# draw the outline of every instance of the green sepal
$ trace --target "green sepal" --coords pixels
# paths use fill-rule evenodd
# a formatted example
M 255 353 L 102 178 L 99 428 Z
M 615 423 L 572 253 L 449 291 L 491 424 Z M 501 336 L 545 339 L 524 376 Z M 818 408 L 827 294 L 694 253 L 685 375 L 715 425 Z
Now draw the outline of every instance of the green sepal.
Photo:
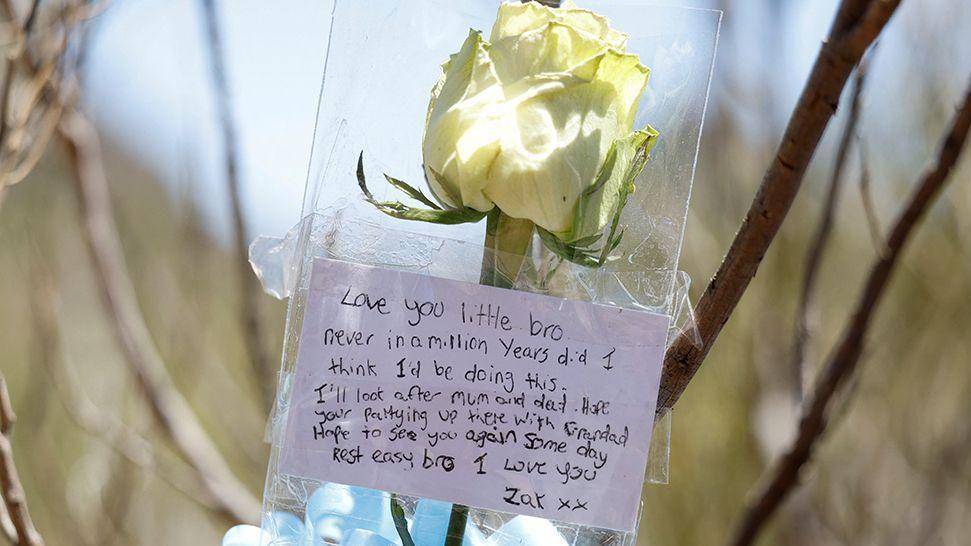
M 608 153 L 594 184 L 583 192 L 578 204 L 576 220 L 572 232 L 565 234 L 538 229 L 541 238 L 549 250 L 562 259 L 588 268 L 599 268 L 606 264 L 612 252 L 618 248 L 624 236 L 624 230 L 620 228 L 620 220 L 630 195 L 636 190 L 634 182 L 646 166 L 651 149 L 657 141 L 658 133 L 652 128 L 648 127 L 614 143 Z M 604 236 L 600 213 L 605 201 L 613 203 L 610 219 L 606 223 L 609 227 L 604 243 L 598 248 L 593 248 Z M 600 229 L 601 233 L 570 240 L 575 236 L 591 229 Z
M 596 268 L 602 265 L 599 260 L 600 250 L 594 251 L 588 249 L 582 248 L 570 243 L 566 243 L 554 234 L 542 228 L 537 227 L 537 232 L 548 249 L 555 255 L 564 260 L 589 268 Z
M 634 132 L 624 138 L 616 140 L 611 146 L 593 184 L 582 193 L 578 201 L 573 227 L 569 232 L 556 234 L 567 243 L 578 244 L 588 234 L 598 232 L 615 220 L 626 204 L 627 197 L 634 191 L 633 184 L 638 175 L 644 170 L 651 150 L 658 140 L 659 132 L 648 126 L 646 129 Z
M 599 233 L 594 235 L 577 240 L 568 244 L 581 248 L 586 248 L 590 247 L 598 242 L 602 239 L 604 235 L 603 233 Z
M 600 249 L 590 248 L 602 238 L 603 234 L 593 236 L 570 243 L 565 242 L 554 234 L 544 229 L 537 227 L 537 231 L 547 248 L 561 259 L 589 268 L 598 268 L 604 266 L 609 259 L 609 255 L 619 246 L 626 231 L 622 230 L 616 234 L 617 224 L 616 220 L 606 243 Z M 616 218 L 619 222 L 619 213 Z
M 389 184 L 410 197 L 436 210 L 441 210 L 443 208 L 429 198 L 420 190 L 410 185 L 405 182 L 385 174 L 385 178 Z
M 612 220 L 607 242 L 602 251 L 599 262 L 602 266 L 607 261 L 609 254 L 619 246 L 624 234 L 624 230 L 617 234 L 621 217 L 630 195 L 636 190 L 635 180 L 643 171 L 647 164 L 650 152 L 657 140 L 658 134 L 654 129 L 649 127 L 647 131 L 637 132 L 643 136 L 644 140 L 639 142 L 618 191 L 617 203 Z
M 453 225 L 469 223 L 477 223 L 486 217 L 488 213 L 484 213 L 471 208 L 441 209 L 424 209 L 409 206 L 397 201 L 377 201 L 367 187 L 364 169 L 362 152 L 359 158 L 357 170 L 358 183 L 367 201 L 384 214 L 400 219 L 445 225 Z M 412 193 L 393 183 L 396 188 L 413 197 Z M 417 190 L 402 182 L 400 183 L 420 194 Z

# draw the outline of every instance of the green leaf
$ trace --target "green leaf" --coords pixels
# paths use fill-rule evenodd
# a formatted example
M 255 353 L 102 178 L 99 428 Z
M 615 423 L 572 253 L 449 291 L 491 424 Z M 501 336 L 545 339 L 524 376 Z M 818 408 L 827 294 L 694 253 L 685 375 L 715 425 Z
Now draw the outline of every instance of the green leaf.
M 571 243 L 574 246 L 581 248 L 587 248 L 592 246 L 601 240 L 605 234 L 600 233 L 585 238 L 579 239 Z
M 424 209 L 409 206 L 397 201 L 377 201 L 367 186 L 363 162 L 363 151 L 359 158 L 357 170 L 358 183 L 367 201 L 380 211 L 388 215 L 399 219 L 446 225 L 453 225 L 479 222 L 488 214 L 470 208 L 444 209 Z
M 542 228 L 537 227 L 537 231 L 541 239 L 549 250 L 562 259 L 585 267 L 596 268 L 601 265 L 598 260 L 595 254 L 588 250 L 580 248 L 573 244 L 566 243 L 554 234 Z
M 429 210 L 410 207 L 399 202 L 371 202 L 378 210 L 389 216 L 400 219 L 445 225 L 455 225 L 480 222 L 487 214 L 471 209 Z
M 563 259 L 586 267 L 597 268 L 604 266 L 623 240 L 624 231 L 620 226 L 620 219 L 630 196 L 636 190 L 634 182 L 646 166 L 651 148 L 656 142 L 659 133 L 649 128 L 632 134 L 626 138 L 616 141 L 609 151 L 595 183 L 582 194 L 578 207 L 574 228 L 571 234 L 556 234 L 543 230 L 539 230 L 541 238 L 552 253 Z M 610 225 L 604 244 L 598 249 L 591 248 L 602 239 L 605 225 Z M 570 241 L 569 238 L 592 230 L 600 232 Z
M 415 543 L 410 534 L 403 507 L 401 505 L 398 501 L 396 496 L 392 493 L 390 500 L 390 505 L 392 517 L 403 546 L 415 546 Z
M 370 202 L 374 202 L 374 197 L 368 188 L 366 182 L 363 159 L 364 152 L 362 151 L 360 154 L 356 172 L 359 185 L 366 199 Z
M 623 211 L 627 204 L 629 196 L 636 190 L 634 182 L 646 166 L 649 159 L 649 152 L 656 142 L 658 133 L 649 127 L 647 131 L 642 131 L 635 133 L 635 137 L 632 143 L 636 143 L 637 147 L 633 149 L 633 155 L 619 187 L 616 200 L 616 204 L 607 241 L 599 260 L 601 266 L 605 264 L 610 253 L 619 245 L 623 235 L 623 231 L 615 238 Z
M 430 199 L 420 190 L 411 186 L 405 182 L 385 174 L 385 178 L 392 186 L 401 191 L 410 197 L 436 210 L 440 210 L 443 208 Z

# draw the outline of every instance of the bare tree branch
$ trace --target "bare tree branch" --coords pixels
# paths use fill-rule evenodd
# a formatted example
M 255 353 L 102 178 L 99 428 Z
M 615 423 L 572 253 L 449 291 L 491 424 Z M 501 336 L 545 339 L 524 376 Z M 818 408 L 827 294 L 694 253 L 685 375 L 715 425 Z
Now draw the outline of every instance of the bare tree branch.
M 13 523 L 8 514 L 5 503 L 0 503 L 0 533 L 6 538 L 8 542 L 15 544 L 17 539 L 17 531 L 13 524 Z
M 172 381 L 142 316 L 124 258 L 111 207 L 98 134 L 89 120 L 69 103 L 76 87 L 71 79 L 42 77 L 44 68 L 27 48 L 19 58 L 25 72 L 43 88 L 44 99 L 61 109 L 56 127 L 57 135 L 67 149 L 78 198 L 84 234 L 105 309 L 125 359 L 139 383 L 153 416 L 167 437 L 193 470 L 201 488 L 212 497 L 216 512 L 232 522 L 252 522 L 258 518 L 260 503 L 234 474 L 199 421 L 193 410 Z M 62 16 L 73 23 L 89 12 L 85 3 L 67 5 Z M 2 6 L 11 6 L 11 0 L 2 0 Z
M 8 537 L 15 546 L 44 546 L 43 539 L 34 526 L 28 510 L 26 496 L 19 477 L 14 459 L 13 449 L 10 437 L 16 418 L 10 398 L 5 377 L 0 372 L 0 491 L 2 495 L 7 517 L 15 534 Z M 5 533 L 10 530 L 7 526 L 3 525 Z
M 910 236 L 929 207 L 950 178 L 950 174 L 957 163 L 971 128 L 971 87 L 969 87 L 961 107 L 953 120 L 934 166 L 923 174 L 917 187 L 895 224 L 886 242 L 886 253 L 880 256 L 871 268 L 863 292 L 849 321 L 844 329 L 839 342 L 815 384 L 801 418 L 797 436 L 787 452 L 777 461 L 745 512 L 732 542 L 733 546 L 744 546 L 752 543 L 760 530 L 792 490 L 799 484 L 799 472 L 811 456 L 813 448 L 827 428 L 829 403 L 844 382 L 857 368 L 865 343 L 868 329 L 891 277 L 894 267 Z
M 860 115 L 862 94 L 866 82 L 867 62 L 865 58 L 857 67 L 849 116 L 840 139 L 833 170 L 827 189 L 820 221 L 807 252 L 805 271 L 798 301 L 794 339 L 791 358 L 795 399 L 801 401 L 804 394 L 803 380 L 805 351 L 811 336 L 809 325 L 813 296 L 824 253 L 830 238 L 842 188 L 843 174 L 855 136 Z
M 242 522 L 251 522 L 257 519 L 261 504 L 236 477 L 199 421 L 191 407 L 173 383 L 142 316 L 126 266 L 113 216 L 97 133 L 89 121 L 76 110 L 67 113 L 58 128 L 58 134 L 68 151 L 77 192 L 85 239 L 99 285 L 102 300 L 124 357 L 138 380 L 155 419 L 169 439 L 198 475 L 201 485 L 213 498 L 221 515 Z
M 40 0 L 32 0 L 23 23 L 19 23 L 19 18 L 12 0 L 1 0 L 0 11 L 8 21 L 13 34 L 12 43 L 6 55 L 4 70 L 4 79 L 0 88 L 0 168 L 0 194 L 6 187 L 21 181 L 33 167 L 42 155 L 53 127 L 50 122 L 48 112 L 45 108 L 36 109 L 38 96 L 45 86 L 37 86 L 35 81 L 27 82 L 27 105 L 18 112 L 11 112 L 14 95 L 14 84 L 20 76 L 18 66 L 22 65 L 29 54 L 29 44 L 39 13 Z M 32 118 L 41 118 L 35 125 L 40 126 L 35 139 L 27 138 L 28 124 Z M 38 72 L 45 80 L 53 75 L 55 63 L 46 62 L 44 70 Z M 11 118 L 21 117 L 11 126 Z
M 697 323 L 702 342 L 700 347 L 683 334 L 666 353 L 658 404 L 659 410 L 674 405 L 698 369 L 756 273 L 765 254 L 782 224 L 798 192 L 806 170 L 826 126 L 836 111 L 839 98 L 852 70 L 895 12 L 901 0 L 843 0 L 828 38 L 821 49 L 806 85 L 786 129 L 782 142 L 744 221 L 718 271 L 712 279 L 696 307 Z
M 60 327 L 57 318 L 57 295 L 49 273 L 40 266 L 32 267 L 31 309 L 36 334 L 40 342 L 41 361 L 46 368 L 58 397 L 67 414 L 78 427 L 97 438 L 130 463 L 155 475 L 181 493 L 207 510 L 218 510 L 210 495 L 200 490 L 196 480 L 165 466 L 158 459 L 151 443 L 119 419 L 95 405 L 82 389 L 79 376 L 62 352 Z
M 264 334 L 260 319 L 260 300 L 262 293 L 259 283 L 250 266 L 248 258 L 248 240 L 241 195 L 237 129 L 232 109 L 232 103 L 225 63 L 219 20 L 214 0 L 200 0 L 206 27 L 206 34 L 215 94 L 215 103 L 218 110 L 224 146 L 226 180 L 232 213 L 235 256 L 242 308 L 241 313 L 242 328 L 244 339 L 265 406 L 270 408 L 275 397 L 276 383 L 273 362 L 265 345 Z
M 4 17 L 9 20 L 12 28 L 16 29 L 15 44 L 11 49 L 6 61 L 4 81 L 0 90 L 0 152 L 3 151 L 8 128 L 8 118 L 10 109 L 11 93 L 16 74 L 18 59 L 26 47 L 37 16 L 40 0 L 33 0 L 25 21 L 22 26 L 16 23 L 17 15 L 13 8 L 12 2 L 6 0 L 0 4 L 0 8 L 4 13 Z

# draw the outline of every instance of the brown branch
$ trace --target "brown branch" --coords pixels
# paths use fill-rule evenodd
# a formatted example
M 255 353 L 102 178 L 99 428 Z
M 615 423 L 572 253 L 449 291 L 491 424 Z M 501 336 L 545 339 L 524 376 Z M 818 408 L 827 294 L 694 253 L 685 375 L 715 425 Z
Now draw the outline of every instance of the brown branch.
M 11 542 L 17 546 L 44 546 L 44 541 L 35 528 L 29 513 L 25 493 L 21 483 L 14 459 L 13 449 L 10 437 L 16 418 L 10 398 L 5 377 L 0 372 L 0 496 L 2 496 L 7 516 L 15 533 L 11 538 Z M 10 531 L 5 524 L 4 531 Z
M 261 504 L 236 477 L 199 421 L 191 407 L 173 383 L 142 316 L 123 256 L 121 245 L 113 217 L 98 136 L 90 121 L 75 110 L 67 113 L 58 128 L 58 134 L 67 149 L 77 194 L 86 245 L 94 268 L 103 304 L 125 359 L 138 381 L 154 417 L 164 433 L 197 474 L 201 486 L 214 500 L 218 512 L 228 519 L 241 522 L 256 521 Z
M 712 279 L 696 307 L 697 323 L 702 342 L 700 348 L 685 334 L 676 340 L 666 354 L 658 404 L 659 409 L 673 406 L 695 374 L 756 273 L 765 254 L 780 228 L 797 194 L 809 163 L 825 129 L 836 110 L 839 98 L 852 70 L 885 26 L 901 0 L 843 0 L 827 40 L 822 46 L 807 83 L 791 117 L 776 155 L 766 174 L 744 221 L 718 271 Z
M 863 292 L 849 321 L 844 329 L 839 342 L 816 382 L 801 419 L 797 436 L 788 450 L 776 463 L 768 475 L 768 479 L 746 509 L 732 544 L 738 546 L 751 544 L 760 530 L 799 482 L 799 473 L 811 456 L 813 448 L 826 429 L 829 404 L 839 388 L 858 366 L 870 324 L 890 280 L 894 267 L 910 236 L 929 207 L 950 178 L 950 174 L 957 163 L 971 128 L 971 87 L 969 87 L 961 107 L 952 123 L 934 166 L 923 174 L 917 187 L 895 224 L 886 242 L 886 253 L 880 257 L 871 268 Z
M 803 379 L 805 352 L 811 336 L 809 324 L 813 297 L 825 249 L 830 239 L 842 189 L 843 175 L 856 132 L 861 110 L 862 94 L 866 81 L 867 63 L 864 59 L 857 68 L 849 116 L 840 139 L 832 174 L 830 178 L 819 224 L 807 252 L 805 270 L 798 302 L 794 339 L 791 357 L 795 398 L 801 401 L 804 394 Z
M 200 0 L 202 6 L 215 95 L 215 105 L 219 113 L 219 120 L 223 138 L 226 180 L 232 213 L 235 257 L 241 302 L 241 318 L 244 341 L 266 407 L 271 406 L 275 397 L 276 383 L 273 362 L 265 345 L 264 334 L 260 319 L 260 300 L 262 293 L 260 285 L 249 264 L 247 234 L 241 195 L 237 129 L 233 113 L 218 16 L 214 0 Z

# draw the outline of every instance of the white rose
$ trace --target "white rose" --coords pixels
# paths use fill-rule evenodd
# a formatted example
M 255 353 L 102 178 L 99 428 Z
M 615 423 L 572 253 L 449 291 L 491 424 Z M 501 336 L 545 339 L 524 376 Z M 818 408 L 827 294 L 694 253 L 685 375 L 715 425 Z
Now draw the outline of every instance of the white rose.
M 443 66 L 444 74 L 432 92 L 423 147 L 427 181 L 438 198 L 449 206 L 487 212 L 496 207 L 510 217 L 530 221 L 567 243 L 599 235 L 626 199 L 657 135 L 652 129 L 633 131 L 634 116 L 648 81 L 649 69 L 641 64 L 637 56 L 626 52 L 627 36 L 612 29 L 605 18 L 567 2 L 562 8 L 548 8 L 536 2 L 502 4 L 489 42 L 473 30 L 461 50 Z

